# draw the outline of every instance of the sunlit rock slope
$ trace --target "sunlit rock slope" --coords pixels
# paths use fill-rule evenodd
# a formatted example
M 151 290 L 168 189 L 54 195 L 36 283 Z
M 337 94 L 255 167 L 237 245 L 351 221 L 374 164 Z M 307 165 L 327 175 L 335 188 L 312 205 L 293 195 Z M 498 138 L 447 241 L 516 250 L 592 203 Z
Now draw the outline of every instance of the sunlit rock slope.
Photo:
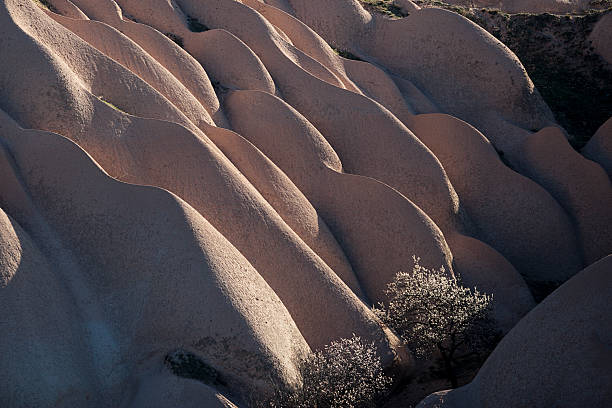
M 495 295 L 494 314 L 500 329 L 506 333 L 550 291 L 612 251 L 612 207 L 610 122 L 601 128 L 581 155 L 572 148 L 516 56 L 498 40 L 463 17 L 442 9 L 414 7 L 409 16 L 395 21 L 366 11 L 357 0 L 4 0 L 0 1 L 0 383 L 0 407 L 110 407 L 239 406 L 279 384 L 299 383 L 297 363 L 312 351 L 352 333 L 374 343 L 385 367 L 402 373 L 414 369 L 411 355 L 369 309 L 386 298 L 384 288 L 399 270 L 412 270 L 414 254 L 428 267 L 443 267 L 469 285 Z M 190 377 L 194 365 L 208 375 Z

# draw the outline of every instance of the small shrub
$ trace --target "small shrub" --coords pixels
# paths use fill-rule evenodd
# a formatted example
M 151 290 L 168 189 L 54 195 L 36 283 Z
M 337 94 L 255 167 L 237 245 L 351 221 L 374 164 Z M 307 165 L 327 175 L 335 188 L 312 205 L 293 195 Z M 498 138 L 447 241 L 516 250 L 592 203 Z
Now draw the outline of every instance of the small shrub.
M 360 0 L 363 6 L 367 9 L 384 15 L 391 18 L 395 19 L 404 17 L 408 15 L 400 8 L 394 5 L 392 0 Z
M 377 400 L 383 396 L 391 382 L 390 378 L 384 375 L 380 360 L 376 354 L 374 344 L 366 344 L 358 337 L 354 335 L 351 339 L 341 339 L 312 354 L 310 358 L 301 363 L 300 370 L 303 380 L 302 385 L 296 389 L 279 389 L 271 400 L 259 405 L 264 407 L 285 408 L 358 408 L 375 407 Z
M 460 286 L 456 278 L 447 276 L 443 267 L 438 270 L 431 270 L 420 265 L 419 258 L 413 257 L 414 265 L 412 273 L 399 272 L 386 291 L 390 298 L 387 306 L 381 305 L 374 312 L 390 327 L 395 330 L 419 358 L 430 357 L 438 350 L 444 363 L 446 375 L 453 387 L 457 387 L 456 364 L 456 350 L 464 346 L 476 354 L 489 350 L 497 334 L 490 316 L 492 296 Z

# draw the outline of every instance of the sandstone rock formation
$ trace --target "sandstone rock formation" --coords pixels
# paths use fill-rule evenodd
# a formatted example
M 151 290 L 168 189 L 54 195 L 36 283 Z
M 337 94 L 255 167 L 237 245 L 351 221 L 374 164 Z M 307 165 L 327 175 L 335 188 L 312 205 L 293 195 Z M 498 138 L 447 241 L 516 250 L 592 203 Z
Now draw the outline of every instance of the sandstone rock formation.
M 299 384 L 298 360 L 335 340 L 355 334 L 375 345 L 385 367 L 405 372 L 415 368 L 410 354 L 370 310 L 371 305 L 386 301 L 385 288 L 399 270 L 412 270 L 414 254 L 429 268 L 443 267 L 467 285 L 494 294 L 494 318 L 505 333 L 535 306 L 533 294 L 540 297 L 612 251 L 612 187 L 610 183 L 609 127 L 603 126 L 581 155 L 573 150 L 517 58 L 491 35 L 457 14 L 401 2 L 411 15 L 394 21 L 367 11 L 355 0 L 0 0 L 0 346 L 0 407 L 81 406 L 103 407 L 242 406 L 253 395 L 265 395 L 277 384 Z
M 468 385 L 449 392 L 440 392 L 428 397 L 417 408 L 492 407 L 541 407 L 552 406 L 559 407 L 608 406 L 612 395 L 612 373 L 609 368 L 612 361 L 612 321 L 609 316 L 612 309 L 610 294 L 612 287 L 612 256 L 608 256 L 590 266 L 560 287 L 518 323 L 501 342 L 485 363 L 474 380 Z
M 591 139 L 587 145 L 583 148 L 582 153 L 589 159 L 601 165 L 606 171 L 609 177 L 612 178 L 612 117 L 602 125 Z

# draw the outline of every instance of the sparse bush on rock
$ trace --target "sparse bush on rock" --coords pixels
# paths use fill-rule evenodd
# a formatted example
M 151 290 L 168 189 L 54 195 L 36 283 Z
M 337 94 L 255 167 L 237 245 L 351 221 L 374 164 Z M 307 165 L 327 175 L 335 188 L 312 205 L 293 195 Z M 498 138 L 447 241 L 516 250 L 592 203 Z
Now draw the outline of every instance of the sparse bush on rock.
M 362 4 L 367 10 L 377 12 L 382 14 L 390 18 L 401 18 L 406 16 L 407 14 L 391 0 L 360 0 Z
M 343 339 L 333 342 L 322 350 L 316 352 L 300 364 L 300 370 L 303 380 L 302 385 L 294 389 L 279 389 L 271 399 L 256 405 L 261 407 L 288 408 L 358 408 L 375 407 L 378 399 L 382 397 L 390 384 L 392 380 L 383 373 L 382 366 L 373 344 L 366 344 L 360 337 L 353 335 L 352 339 Z
M 612 146 L 607 142 L 611 127 L 601 127 L 580 154 L 569 145 L 568 136 L 585 143 L 601 122 L 612 123 L 608 17 L 589 13 L 584 17 L 518 14 L 462 7 L 453 8 L 489 30 L 519 56 L 464 18 L 447 10 L 418 8 L 411 0 L 137 0 L 0 0 L 0 351 L 0 408 L 63 406 L 107 408 L 239 407 L 410 407 L 451 382 L 465 384 L 480 370 L 472 385 L 452 394 L 445 406 L 492 407 L 608 406 L 612 384 L 608 361 L 611 257 L 580 279 L 580 270 L 612 252 Z M 480 364 L 494 332 L 487 314 L 491 298 L 459 285 L 495 293 L 495 320 L 504 330 L 515 325 L 484 365 Z M 415 253 L 461 274 L 460 282 L 411 264 Z M 415 361 L 388 326 L 394 327 L 421 357 Z M 567 280 L 537 308 L 531 294 L 542 297 Z M 399 270 L 411 272 L 399 279 L 384 293 Z M 369 306 L 385 301 L 377 316 Z
M 461 286 L 456 277 L 448 277 L 443 267 L 438 270 L 429 269 L 420 265 L 419 258 L 414 257 L 413 272 L 399 272 L 393 281 L 389 283 L 387 293 L 390 299 L 387 306 L 381 305 L 374 310 L 384 322 L 398 333 L 402 339 L 415 353 L 418 357 L 430 357 L 437 352 L 441 355 L 444 365 L 447 378 L 453 387 L 457 386 L 455 353 L 461 346 L 477 353 L 487 350 L 495 336 L 494 324 L 490 317 L 492 296 Z

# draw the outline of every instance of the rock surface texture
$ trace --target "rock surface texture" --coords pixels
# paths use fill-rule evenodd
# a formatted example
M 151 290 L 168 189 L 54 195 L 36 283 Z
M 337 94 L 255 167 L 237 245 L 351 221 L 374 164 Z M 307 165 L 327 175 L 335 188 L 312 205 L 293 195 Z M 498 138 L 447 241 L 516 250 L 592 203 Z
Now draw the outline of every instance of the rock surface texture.
M 416 408 L 511 407 L 609 407 L 612 396 L 612 322 L 610 315 L 612 308 L 612 256 L 608 256 L 586 268 L 554 292 L 519 322 L 501 342 L 485 363 L 474 380 L 468 385 L 449 392 L 441 392 L 431 395 Z
M 571 406 L 578 394 L 586 406 L 604 406 L 594 387 L 610 387 L 610 275 L 612 246 L 611 121 L 606 122 L 580 154 L 573 150 L 517 57 L 493 36 L 458 14 L 435 8 L 420 8 L 410 1 L 398 2 L 409 16 L 393 20 L 368 11 L 354 0 L 0 0 L 0 407 L 237 407 L 279 385 L 300 384 L 298 362 L 331 342 L 355 334 L 375 346 L 385 368 L 407 373 L 415 367 L 412 355 L 370 309 L 387 298 L 384 289 L 398 271 L 411 271 L 415 254 L 426 267 L 439 268 L 494 296 L 494 316 L 501 332 L 510 332 L 471 385 L 445 395 L 449 407 L 504 406 L 512 395 L 525 395 L 519 406 Z M 593 35 L 603 56 L 608 44 L 604 26 Z M 559 378 L 538 390 L 530 378 Z M 535 300 L 564 284 L 534 310 Z

